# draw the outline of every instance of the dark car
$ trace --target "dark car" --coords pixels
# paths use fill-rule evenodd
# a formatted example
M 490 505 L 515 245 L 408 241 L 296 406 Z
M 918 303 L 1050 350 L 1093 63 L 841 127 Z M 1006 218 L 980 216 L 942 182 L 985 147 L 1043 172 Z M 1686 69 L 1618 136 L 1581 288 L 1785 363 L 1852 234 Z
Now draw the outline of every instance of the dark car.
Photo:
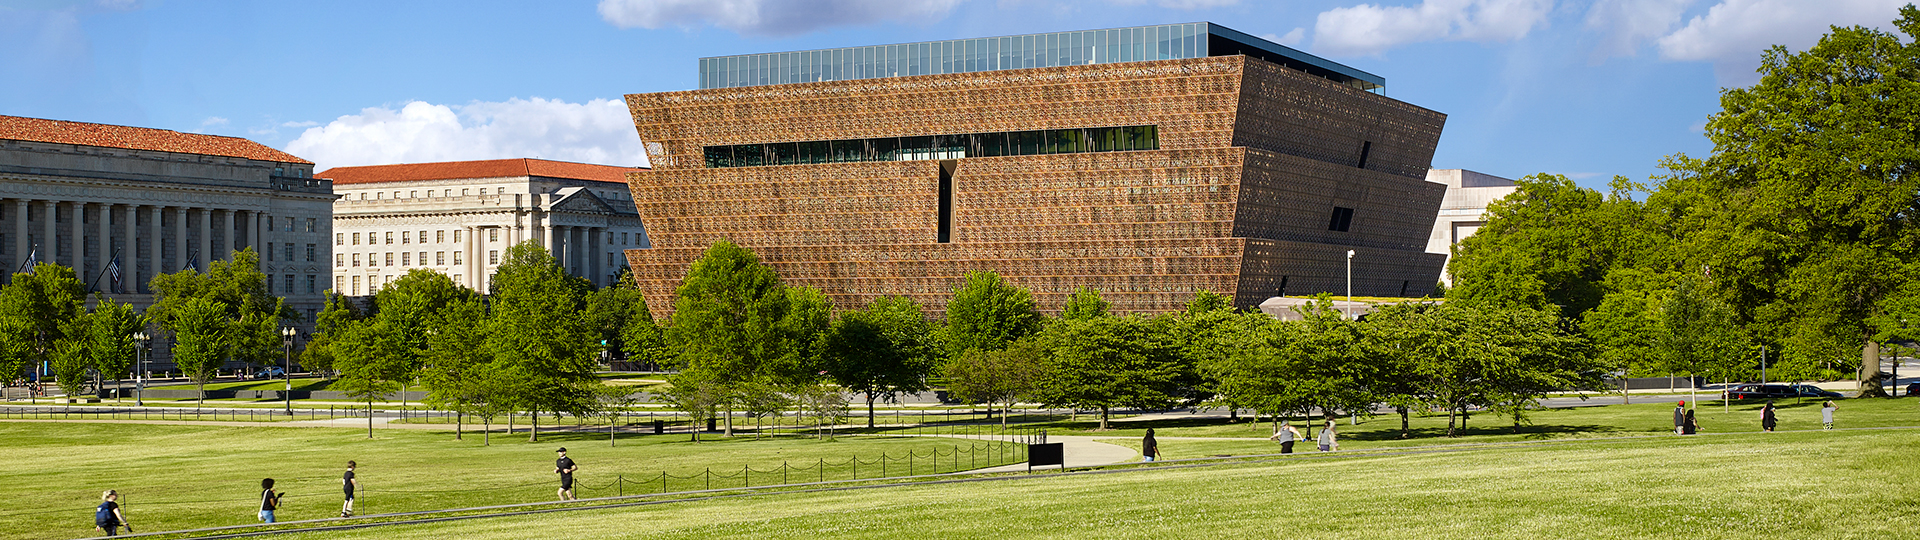
M 1920 393 L 1920 382 L 1919 382 L 1909 384 L 1906 388 L 1906 396 L 1913 396 Z
M 1755 399 L 1817 398 L 1822 399 L 1844 397 L 1839 393 L 1825 390 L 1809 385 L 1761 384 L 1741 385 L 1727 393 L 1728 398 L 1736 400 Z

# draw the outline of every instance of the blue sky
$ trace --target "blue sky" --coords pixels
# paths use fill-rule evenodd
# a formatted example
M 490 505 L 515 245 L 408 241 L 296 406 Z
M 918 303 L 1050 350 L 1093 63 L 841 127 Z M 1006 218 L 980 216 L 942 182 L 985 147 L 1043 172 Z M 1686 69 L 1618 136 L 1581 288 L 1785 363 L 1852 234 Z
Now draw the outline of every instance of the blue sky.
M 59 0 L 0 0 L 0 102 L 0 114 L 142 126 L 247 137 L 327 166 L 529 156 L 636 166 L 645 160 L 620 98 L 624 94 L 696 88 L 696 59 L 707 56 L 1183 22 L 1209 21 L 1282 42 L 1388 78 L 1387 96 L 1450 115 L 1433 165 L 1514 177 L 1540 172 L 1563 173 L 1596 188 L 1615 174 L 1641 180 L 1658 173 L 1658 159 L 1676 153 L 1703 155 L 1711 149 L 1700 130 L 1724 87 L 1752 84 L 1761 50 L 1773 43 L 1804 50 L 1833 24 L 1889 28 L 1904 0 L 1327 0 L 1092 0 L 1065 2 L 1006 0 L 618 0 L 558 2 Z

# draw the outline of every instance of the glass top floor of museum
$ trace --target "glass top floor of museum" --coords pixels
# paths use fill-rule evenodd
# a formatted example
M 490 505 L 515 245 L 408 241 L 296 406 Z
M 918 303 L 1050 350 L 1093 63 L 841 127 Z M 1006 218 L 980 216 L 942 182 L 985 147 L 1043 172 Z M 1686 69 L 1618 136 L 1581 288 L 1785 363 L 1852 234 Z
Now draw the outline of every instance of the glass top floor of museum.
M 1245 54 L 1364 90 L 1378 91 L 1384 88 L 1384 78 L 1215 24 L 1202 22 L 1099 30 L 1077 31 L 786 52 L 711 57 L 699 59 L 700 88 L 705 89 L 957 73 L 1110 63 L 1196 58 Z

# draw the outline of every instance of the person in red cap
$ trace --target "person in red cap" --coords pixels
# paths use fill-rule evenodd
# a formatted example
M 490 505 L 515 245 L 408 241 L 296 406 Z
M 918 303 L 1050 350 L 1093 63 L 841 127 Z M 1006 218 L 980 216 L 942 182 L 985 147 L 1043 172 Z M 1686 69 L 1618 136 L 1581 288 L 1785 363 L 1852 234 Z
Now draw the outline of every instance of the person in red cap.
M 1674 431 L 1676 435 L 1684 434 L 1686 406 L 1686 402 L 1682 399 L 1678 404 L 1673 414 L 1673 419 Z

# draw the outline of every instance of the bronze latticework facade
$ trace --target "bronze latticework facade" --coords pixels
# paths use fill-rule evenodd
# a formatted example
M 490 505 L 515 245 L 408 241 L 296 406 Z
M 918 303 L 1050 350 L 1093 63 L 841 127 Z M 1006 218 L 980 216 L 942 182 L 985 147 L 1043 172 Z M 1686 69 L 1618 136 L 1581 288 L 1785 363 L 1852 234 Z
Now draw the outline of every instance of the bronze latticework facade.
M 653 169 L 631 173 L 629 185 L 654 247 L 625 252 L 655 314 L 670 313 L 672 293 L 691 263 L 716 240 L 729 239 L 755 251 L 790 284 L 818 287 L 843 308 L 862 307 L 882 295 L 905 295 L 937 313 L 968 270 L 991 270 L 1033 291 L 1042 310 L 1057 311 L 1076 286 L 1097 288 L 1119 313 L 1177 311 L 1200 289 L 1228 294 L 1243 308 L 1273 296 L 1344 291 L 1346 252 L 1353 249 L 1353 293 L 1367 296 L 1425 295 L 1437 281 L 1444 256 L 1423 251 L 1445 187 L 1424 180 L 1445 115 L 1245 55 L 711 89 L 626 96 L 640 137 L 647 145 Z M 962 150 L 895 154 L 897 161 L 807 162 L 807 141 L 844 141 L 1084 128 L 1086 133 L 1112 126 L 1153 126 L 1155 150 L 1083 151 L 983 157 Z M 786 165 L 713 166 L 710 151 L 800 144 L 800 162 Z M 785 158 L 768 149 L 769 163 Z

